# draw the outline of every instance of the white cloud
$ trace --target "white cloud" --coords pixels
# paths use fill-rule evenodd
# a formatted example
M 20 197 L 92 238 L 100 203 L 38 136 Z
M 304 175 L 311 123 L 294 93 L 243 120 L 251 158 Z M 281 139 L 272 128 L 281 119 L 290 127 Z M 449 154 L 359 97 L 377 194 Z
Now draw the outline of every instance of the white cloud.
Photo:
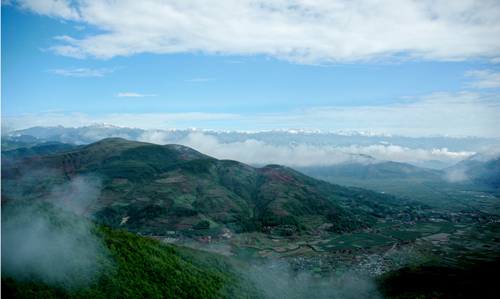
M 119 93 L 114 96 L 116 97 L 154 97 L 158 95 L 146 95 L 135 93 Z
M 17 2 L 21 8 L 28 9 L 39 14 L 47 15 L 51 17 L 55 17 L 70 20 L 80 20 L 80 17 L 76 8 L 72 5 L 70 0 L 16 0 L 11 2 Z
M 456 163 L 476 153 L 474 152 L 452 152 L 445 148 L 441 149 L 412 149 L 396 145 L 379 145 L 363 146 L 355 145 L 339 147 L 327 145 L 323 146 L 315 146 L 303 144 L 294 147 L 286 146 L 276 146 L 252 139 L 248 139 L 242 142 L 222 143 L 215 137 L 198 133 L 192 133 L 178 143 L 190 147 L 210 156 L 220 159 L 229 159 L 251 164 L 263 165 L 270 164 L 278 164 L 290 166 L 324 166 L 345 163 L 369 163 L 373 160 L 360 155 L 368 155 L 380 161 L 387 160 L 398 162 L 417 163 L 424 161 L 436 160 L 448 163 Z M 139 139 L 140 141 L 164 144 L 172 143 L 170 132 L 153 131 L 144 133 Z
M 193 79 L 185 80 L 185 82 L 202 82 L 211 81 L 215 81 L 215 79 L 207 78 L 200 78 L 198 79 Z
M 85 28 L 85 26 L 74 26 L 75 29 L 80 30 L 84 30 Z
M 486 70 L 472 70 L 465 73 L 465 77 L 472 77 L 476 79 L 476 81 L 467 83 L 470 88 L 471 87 L 480 89 L 489 88 L 496 88 L 500 87 L 500 73 L 488 69 Z
M 454 167 L 446 169 L 445 172 L 444 178 L 448 181 L 452 183 L 463 182 L 468 180 L 469 178 L 467 174 L 468 169 L 469 168 L 464 165 L 459 165 Z
M 103 77 L 105 73 L 110 73 L 114 72 L 118 68 L 108 69 L 110 68 L 94 69 L 94 70 L 87 68 L 69 68 L 65 69 L 54 69 L 46 70 L 46 72 L 67 76 L 82 77 Z
M 73 3 L 63 0 L 18 0 L 19 6 L 44 15 L 84 22 L 107 32 L 75 40 L 68 36 L 58 37 L 60 44 L 51 48 L 55 53 L 78 58 L 91 57 L 107 59 L 117 56 L 127 56 L 143 52 L 160 53 L 202 52 L 211 54 L 250 55 L 262 54 L 289 61 L 312 64 L 415 59 L 422 60 L 459 61 L 474 58 L 494 59 L 500 56 L 500 2 L 493 0 L 474 1 L 466 0 L 441 1 L 391 0 L 358 1 L 336 0 L 273 0 L 265 1 L 243 0 L 148 0 L 138 1 L 130 0 L 116 1 L 82 0 Z

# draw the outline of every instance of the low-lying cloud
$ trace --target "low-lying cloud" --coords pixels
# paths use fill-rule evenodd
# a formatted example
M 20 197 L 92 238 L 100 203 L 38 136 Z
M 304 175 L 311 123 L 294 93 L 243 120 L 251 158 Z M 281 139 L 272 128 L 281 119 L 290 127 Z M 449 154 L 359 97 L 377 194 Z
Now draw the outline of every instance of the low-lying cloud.
M 24 202 L 15 200 L 8 203 L 2 203 L 2 261 L 1 265 L 3 277 L 11 277 L 21 282 L 37 282 L 71 291 L 87 287 L 98 278 L 108 261 L 107 251 L 102 241 L 92 234 L 92 225 L 89 221 L 78 216 L 73 213 L 82 214 L 86 208 L 98 197 L 100 188 L 100 179 L 93 176 L 81 176 L 61 185 L 54 187 L 50 195 L 43 200 Z M 42 173 L 38 171 L 37 176 Z
M 441 149 L 412 149 L 396 145 L 378 145 L 362 146 L 358 145 L 344 146 L 316 146 L 304 144 L 293 146 L 284 146 L 270 145 L 254 139 L 248 139 L 242 142 L 222 143 L 216 137 L 195 132 L 189 135 L 176 143 L 190 147 L 215 158 L 236 160 L 245 163 L 255 165 L 280 164 L 290 166 L 325 166 L 346 163 L 373 163 L 372 157 L 379 161 L 387 160 L 397 162 L 414 163 L 435 160 L 454 164 L 476 153 L 467 151 L 453 152 L 445 148 Z M 138 140 L 160 144 L 166 144 L 171 143 L 171 135 L 167 132 L 155 131 L 142 135 Z

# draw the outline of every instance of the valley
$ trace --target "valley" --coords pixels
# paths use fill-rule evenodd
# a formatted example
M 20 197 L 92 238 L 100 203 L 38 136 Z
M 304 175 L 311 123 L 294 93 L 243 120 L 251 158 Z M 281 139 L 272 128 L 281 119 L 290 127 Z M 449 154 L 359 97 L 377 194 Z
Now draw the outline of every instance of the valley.
M 234 161 L 214 159 L 187 147 L 176 145 L 161 146 L 115 138 L 110 138 L 85 146 L 45 155 L 15 156 L 2 162 L 2 203 L 17 202 L 50 202 L 101 224 L 170 246 L 180 246 L 224 255 L 247 265 L 258 281 L 265 274 L 283 282 L 297 293 L 297 298 L 307 298 L 322 290 L 345 290 L 360 282 L 367 283 L 406 269 L 437 266 L 467 271 L 485 263 L 497 262 L 500 258 L 500 204 L 498 200 L 498 189 L 469 182 L 455 183 L 446 182 L 437 171 L 413 169 L 417 174 L 401 176 L 396 170 L 401 165 L 377 166 L 378 170 L 391 167 L 392 173 L 368 177 L 351 169 L 350 175 L 321 177 L 317 172 L 319 181 L 285 166 L 273 165 L 257 168 Z M 268 297 L 279 297 L 280 290 L 273 290 Z M 372 285 L 362 292 L 375 292 Z

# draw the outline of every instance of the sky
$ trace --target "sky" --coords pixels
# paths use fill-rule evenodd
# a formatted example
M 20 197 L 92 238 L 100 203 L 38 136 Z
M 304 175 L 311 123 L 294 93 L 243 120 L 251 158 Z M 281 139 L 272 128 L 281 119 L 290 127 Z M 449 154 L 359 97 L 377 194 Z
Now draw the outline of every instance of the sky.
M 60 0 L 2 0 L 1 29 L 2 128 L 21 129 L 40 125 L 76 127 L 102 123 L 146 129 L 166 129 L 194 127 L 203 129 L 252 131 L 276 129 L 318 129 L 327 131 L 356 130 L 416 137 L 436 135 L 500 137 L 500 2 L 488 0 L 421 1 L 399 0 L 368 1 L 304 0 L 235 1 L 231 0 L 134 1 Z

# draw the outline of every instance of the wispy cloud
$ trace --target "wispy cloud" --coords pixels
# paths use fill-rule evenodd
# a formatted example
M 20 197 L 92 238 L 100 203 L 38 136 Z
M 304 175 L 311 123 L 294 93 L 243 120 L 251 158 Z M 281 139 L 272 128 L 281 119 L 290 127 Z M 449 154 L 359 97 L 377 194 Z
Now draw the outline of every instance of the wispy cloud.
M 58 38 L 61 43 L 50 48 L 54 53 L 78 58 L 93 57 L 103 59 L 109 59 L 115 56 L 128 56 L 145 52 L 161 54 L 191 52 L 215 53 L 225 55 L 254 55 L 261 54 L 298 63 L 317 64 L 381 61 L 421 60 L 460 61 L 477 58 L 493 59 L 500 56 L 500 1 L 430 1 L 396 0 L 362 2 L 345 0 L 295 0 L 292 6 L 289 1 L 244 1 L 223 0 L 219 1 L 191 0 L 98 1 L 66 1 L 47 0 L 15 2 L 21 7 L 51 17 L 84 22 L 88 25 L 103 29 L 107 32 L 78 39 L 66 36 Z
M 65 109 L 60 108 L 58 109 L 51 109 L 40 111 L 38 112 L 41 113 L 48 113 L 59 112 L 67 110 Z
M 68 20 L 80 21 L 81 19 L 77 7 L 73 6 L 70 1 L 58 0 L 20 0 L 15 3 L 21 7 L 21 8 L 30 10 L 39 14 L 45 15 L 56 18 L 60 18 Z M 8 4 L 13 4 L 10 0 Z M 1 4 L 5 4 L 3 0 Z
M 467 83 L 469 87 L 481 89 L 492 88 L 500 88 L 500 73 L 488 69 L 486 70 L 472 70 L 465 73 L 465 76 L 474 78 L 477 81 L 469 82 Z
M 189 79 L 184 81 L 187 82 L 202 82 L 211 81 L 215 81 L 215 79 L 209 78 L 199 78 L 197 79 Z
M 135 93 L 119 93 L 114 96 L 116 97 L 155 97 L 158 95 L 146 95 Z
M 85 26 L 74 26 L 75 29 L 80 30 L 84 30 L 85 28 Z
M 54 69 L 46 70 L 46 72 L 67 76 L 82 77 L 102 77 L 107 73 L 112 73 L 118 69 L 119 68 L 110 68 L 94 69 L 94 70 L 87 68 L 68 68 L 66 69 Z

